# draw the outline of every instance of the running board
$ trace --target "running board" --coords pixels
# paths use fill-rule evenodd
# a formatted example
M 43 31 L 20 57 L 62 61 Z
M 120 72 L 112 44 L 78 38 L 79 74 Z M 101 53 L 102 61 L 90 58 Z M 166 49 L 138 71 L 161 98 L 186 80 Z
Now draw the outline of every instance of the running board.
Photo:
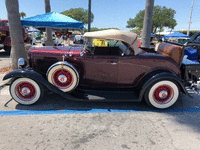
M 83 100 L 84 101 L 111 101 L 109 102 L 114 101 L 123 101 L 123 102 L 125 101 L 140 102 L 139 98 L 138 100 L 138 96 L 137 92 L 131 91 L 104 91 L 88 90 L 76 90 L 70 94 L 72 96 Z

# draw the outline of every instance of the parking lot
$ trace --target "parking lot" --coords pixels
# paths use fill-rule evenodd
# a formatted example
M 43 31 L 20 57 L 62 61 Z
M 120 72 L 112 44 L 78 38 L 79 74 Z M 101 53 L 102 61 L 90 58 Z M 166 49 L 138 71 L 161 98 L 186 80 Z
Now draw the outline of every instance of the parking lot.
M 165 110 L 156 110 L 151 108 L 143 102 L 141 103 L 120 103 L 86 102 L 73 102 L 51 93 L 47 93 L 44 97 L 43 102 L 30 106 L 23 106 L 15 102 L 8 93 L 8 87 L 1 90 L 0 103 L 0 119 L 1 123 L 0 128 L 1 139 L 0 144 L 0 149 L 79 149 L 96 150 L 109 149 L 117 150 L 126 149 L 189 149 L 197 150 L 200 145 L 200 120 L 199 116 L 200 112 L 200 99 L 197 95 L 193 95 L 194 99 L 184 95 L 181 95 L 180 99 L 172 108 Z
M 162 149 L 171 150 L 176 149 L 191 150 L 198 150 L 200 145 L 200 98 L 198 95 L 192 94 L 193 98 L 185 95 L 181 95 L 179 100 L 172 108 L 164 110 L 158 110 L 151 108 L 144 102 L 138 103 L 124 102 L 118 103 L 114 102 L 110 103 L 98 102 L 78 102 L 70 101 L 52 93 L 47 91 L 44 96 L 41 102 L 31 106 L 24 106 L 16 103 L 11 97 L 9 93 L 9 87 L 5 86 L 0 92 L 0 138 L 0 149 L 14 150 L 43 149 L 50 150 L 54 149 L 63 150 L 71 150 L 75 149 L 80 150 L 99 150 L 110 149 L 114 150 L 137 149 Z M 0 55 L 1 67 L 9 65 L 10 59 L 8 55 L 2 51 Z M 4 74 L 3 71 L 0 75 L 0 79 L 1 81 Z

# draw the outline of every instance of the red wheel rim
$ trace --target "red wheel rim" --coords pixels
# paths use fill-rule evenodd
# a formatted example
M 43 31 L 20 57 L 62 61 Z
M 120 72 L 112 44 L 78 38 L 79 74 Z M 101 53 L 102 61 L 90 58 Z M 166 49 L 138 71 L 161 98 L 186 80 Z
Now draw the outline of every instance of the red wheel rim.
M 54 71 L 52 75 L 52 80 L 53 84 L 61 89 L 67 88 L 71 86 L 73 82 L 74 79 L 72 75 L 68 70 L 62 69 L 58 69 Z
M 162 85 L 158 87 L 154 90 L 153 95 L 153 97 L 155 101 L 156 102 L 160 104 L 164 104 L 169 103 L 172 99 L 174 95 L 174 92 L 171 86 L 167 85 Z
M 23 101 L 30 101 L 34 99 L 37 93 L 36 89 L 35 89 L 34 85 L 29 82 L 21 82 L 17 84 L 15 88 L 15 93 L 17 97 Z

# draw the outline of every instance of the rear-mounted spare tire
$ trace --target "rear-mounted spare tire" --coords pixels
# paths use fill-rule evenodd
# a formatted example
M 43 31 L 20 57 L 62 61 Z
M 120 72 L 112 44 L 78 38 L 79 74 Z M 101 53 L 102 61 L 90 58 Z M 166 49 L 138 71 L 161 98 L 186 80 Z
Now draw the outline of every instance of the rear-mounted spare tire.
M 64 64 L 58 64 L 49 69 L 47 73 L 47 77 L 49 82 L 64 92 L 70 92 L 74 90 L 77 86 L 79 82 L 79 77 L 78 73 L 75 68 L 72 67 Z

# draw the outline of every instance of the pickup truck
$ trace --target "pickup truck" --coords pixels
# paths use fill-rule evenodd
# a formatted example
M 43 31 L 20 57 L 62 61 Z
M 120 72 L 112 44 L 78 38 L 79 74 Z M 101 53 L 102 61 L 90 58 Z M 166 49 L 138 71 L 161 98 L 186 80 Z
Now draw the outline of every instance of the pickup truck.
M 0 20 L 0 49 L 4 49 L 7 53 L 10 53 L 11 49 L 11 39 L 9 31 L 9 25 L 8 20 Z M 28 39 L 27 33 L 26 32 L 24 28 L 22 28 L 24 41 L 27 41 Z

